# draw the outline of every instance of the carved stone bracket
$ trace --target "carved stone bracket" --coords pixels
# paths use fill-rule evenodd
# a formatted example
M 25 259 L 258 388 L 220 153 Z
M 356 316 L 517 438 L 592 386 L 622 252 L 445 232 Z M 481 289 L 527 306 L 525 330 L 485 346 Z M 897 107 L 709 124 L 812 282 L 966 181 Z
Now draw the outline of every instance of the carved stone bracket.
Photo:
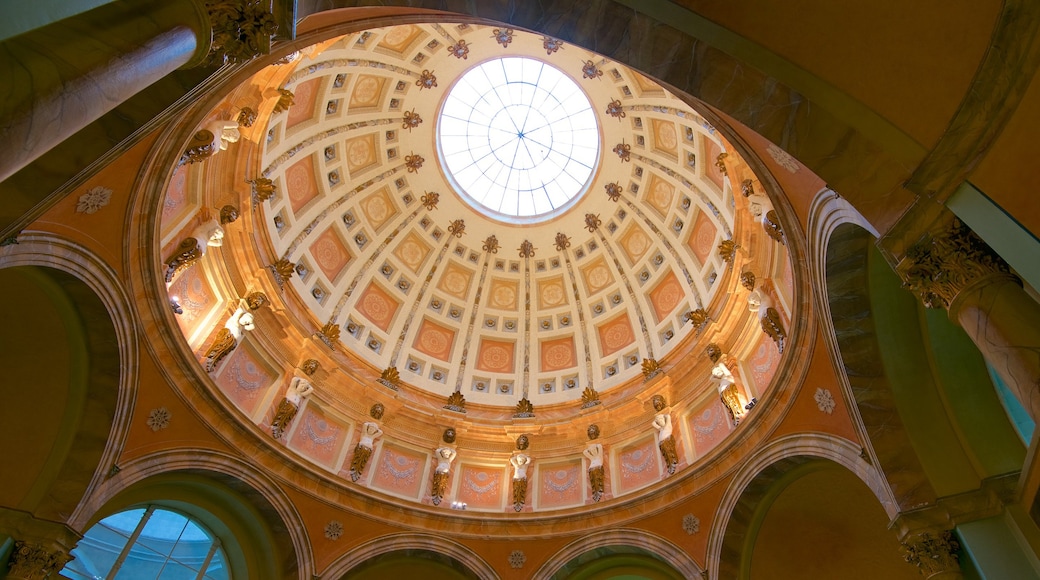
M 176 276 L 178 274 L 194 265 L 201 257 L 203 253 L 196 238 L 192 237 L 188 237 L 183 240 L 174 252 L 165 262 L 166 266 L 165 277 L 166 284 L 170 284 Z

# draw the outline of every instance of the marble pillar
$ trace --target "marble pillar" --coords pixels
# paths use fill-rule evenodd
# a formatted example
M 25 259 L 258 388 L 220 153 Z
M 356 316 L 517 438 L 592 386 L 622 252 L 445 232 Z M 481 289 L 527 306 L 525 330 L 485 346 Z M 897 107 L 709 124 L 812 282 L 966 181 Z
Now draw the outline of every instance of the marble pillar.
M 963 328 L 989 363 L 1018 398 L 1033 420 L 1040 422 L 1040 305 L 1025 292 L 1018 277 L 1012 274 L 1007 264 L 973 232 L 955 219 L 951 224 L 925 241 L 912 246 L 896 268 L 905 286 L 917 295 L 927 307 L 939 307 L 947 309 L 949 316 Z
M 25 33 L 0 43 L 0 77 L 5 79 L 0 117 L 0 182 L 41 155 L 152 83 L 190 62 L 199 62 L 208 54 L 210 29 L 207 17 L 200 5 L 193 2 L 154 2 L 142 0 L 124 0 L 113 2 Z

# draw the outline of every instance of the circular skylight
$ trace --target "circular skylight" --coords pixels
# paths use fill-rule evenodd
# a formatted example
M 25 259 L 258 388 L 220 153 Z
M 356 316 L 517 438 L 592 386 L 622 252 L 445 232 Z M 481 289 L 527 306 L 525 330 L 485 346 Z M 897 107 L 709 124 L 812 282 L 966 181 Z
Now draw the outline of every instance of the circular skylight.
M 599 139 L 596 116 L 588 98 L 572 79 L 551 65 L 530 58 L 501 58 L 478 65 L 464 74 L 448 93 L 440 117 L 438 131 L 440 151 L 448 174 L 468 202 L 479 210 L 496 217 L 532 219 L 552 217 L 570 206 L 586 189 L 598 161 Z

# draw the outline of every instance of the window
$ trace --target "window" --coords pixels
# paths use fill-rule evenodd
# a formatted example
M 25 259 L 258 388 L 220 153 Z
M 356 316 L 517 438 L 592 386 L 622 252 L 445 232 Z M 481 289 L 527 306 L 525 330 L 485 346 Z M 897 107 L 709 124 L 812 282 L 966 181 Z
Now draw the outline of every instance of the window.
M 229 580 L 227 561 L 218 539 L 198 522 L 180 513 L 159 506 L 147 506 L 124 511 L 105 518 L 89 529 L 72 553 L 75 558 L 60 572 L 64 576 L 75 580 L 96 579 Z
M 467 71 L 449 91 L 439 118 L 438 131 L 439 147 L 446 171 L 466 201 L 487 215 L 513 221 L 529 222 L 554 216 L 566 209 L 586 190 L 597 163 L 600 141 L 596 116 L 586 95 L 571 78 L 551 65 L 530 58 L 500 58 L 483 63 Z

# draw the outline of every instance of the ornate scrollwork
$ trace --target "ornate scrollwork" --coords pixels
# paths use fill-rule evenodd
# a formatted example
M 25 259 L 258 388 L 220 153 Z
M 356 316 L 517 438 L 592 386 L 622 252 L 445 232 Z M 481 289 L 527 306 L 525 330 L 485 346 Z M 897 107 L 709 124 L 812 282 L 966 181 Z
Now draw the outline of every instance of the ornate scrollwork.
M 611 201 L 615 202 L 619 201 L 621 195 L 623 191 L 623 187 L 617 182 L 613 182 L 605 185 L 605 191 L 607 196 Z
M 631 162 L 631 145 L 627 144 L 623 141 L 617 144 L 612 150 L 616 155 L 620 158 L 621 162 Z
M 780 224 L 778 216 L 775 210 L 770 210 L 763 216 L 762 223 L 763 227 L 767 235 L 772 239 L 782 245 L 786 245 L 786 240 L 785 235 Z
M 468 59 L 468 55 L 470 50 L 465 40 L 461 39 L 455 43 L 447 47 L 449 53 L 457 58 L 465 60 Z
M 586 229 L 590 232 L 595 232 L 595 230 L 599 228 L 603 221 L 600 219 L 598 214 L 587 213 L 585 216 L 585 223 Z
M 659 444 L 659 448 L 666 467 L 667 472 L 670 474 L 674 474 L 678 461 L 678 456 L 676 448 L 676 442 L 674 436 L 670 436 L 661 440 Z
M 417 79 L 415 83 L 419 88 L 420 92 L 423 89 L 431 89 L 438 86 L 435 74 L 430 69 L 424 69 L 421 73 L 419 79 Z
M 466 402 L 462 393 L 458 391 L 454 391 L 447 399 L 447 403 L 443 408 L 456 412 L 462 413 L 466 413 Z
M 765 315 L 761 317 L 761 326 L 763 331 L 776 343 L 779 353 L 783 353 L 787 337 L 787 333 L 784 327 L 783 322 L 778 311 L 774 307 L 770 307 L 765 310 Z
M 534 410 L 533 405 L 529 399 L 525 396 L 517 403 L 512 418 L 527 418 L 534 417 Z
M 168 285 L 172 282 L 175 276 L 194 265 L 201 257 L 203 253 L 201 248 L 197 239 L 193 237 L 188 237 L 183 240 L 173 254 L 166 260 L 165 281 Z
M 959 293 L 974 282 L 987 277 L 997 275 L 1009 275 L 1010 270 L 1006 262 L 1002 259 L 972 231 L 957 219 L 946 229 L 911 247 L 896 269 L 903 281 L 903 286 L 920 298 L 926 307 L 948 309 Z
M 543 47 L 546 51 L 547 55 L 551 55 L 559 50 L 563 47 L 563 41 L 547 36 L 542 36 L 543 43 Z
M 455 219 L 449 224 L 448 229 L 449 234 L 457 238 L 461 238 L 465 232 L 465 223 L 463 219 Z
M 749 197 L 754 194 L 753 180 L 749 178 L 742 181 L 741 184 L 741 192 L 744 197 Z
M 195 133 L 184 152 L 178 160 L 178 166 L 202 162 L 215 154 L 219 149 L 219 144 L 220 140 L 216 138 L 213 132 L 208 129 L 202 129 Z
M 398 390 L 400 382 L 400 374 L 395 366 L 390 366 L 383 370 L 377 382 L 393 390 Z
M 510 29 L 499 29 L 495 28 L 492 37 L 500 44 L 505 48 L 512 42 L 514 30 Z
M 228 328 L 221 328 L 212 344 L 205 354 L 205 365 L 204 367 L 207 372 L 213 372 L 220 361 L 233 351 L 237 344 L 236 338 Z
M 439 202 L 439 193 L 435 192 L 431 192 L 427 191 L 421 198 L 420 200 L 424 207 L 429 211 L 436 209 Z
M 588 475 L 592 498 L 594 502 L 599 502 L 601 499 L 605 489 L 605 478 L 604 467 L 601 465 L 588 469 Z
M 210 64 L 241 63 L 270 52 L 272 37 L 277 31 L 278 27 L 273 15 L 268 10 L 270 4 L 261 0 L 207 0 L 205 4 L 212 28 L 212 40 L 208 59 Z
M 525 239 L 521 244 L 518 250 L 519 256 L 523 258 L 531 258 L 535 256 L 536 249 L 531 241 Z
M 960 545 L 953 537 L 949 530 L 945 530 L 936 535 L 926 532 L 911 536 L 902 542 L 903 557 L 906 562 L 917 567 L 923 576 L 928 577 L 945 572 L 960 572 L 958 551 L 960 550 Z
M 402 128 L 411 131 L 411 129 L 418 127 L 423 121 L 422 117 L 413 110 L 409 111 L 405 111 L 403 121 Z
M 286 398 L 283 398 L 280 402 L 271 424 L 271 434 L 274 439 L 281 439 L 290 426 L 298 411 L 298 407 Z
M 484 240 L 482 248 L 483 251 L 493 254 L 497 254 L 500 247 L 499 242 L 496 236 L 493 234 Z
M 608 104 L 605 111 L 608 115 L 619 120 L 627 116 L 626 112 L 623 109 L 621 101 L 617 99 L 613 99 Z M 617 153 L 616 149 L 614 153 Z
M 583 78 L 590 79 L 599 78 L 603 76 L 603 71 L 598 68 L 592 60 L 588 60 L 583 63 L 582 70 Z
M 656 360 L 652 358 L 644 358 L 642 362 L 642 371 L 644 379 L 644 382 L 648 381 L 662 373 L 663 371 L 662 365 Z
M 555 247 L 558 251 L 563 251 L 570 247 L 571 245 L 570 237 L 565 234 L 561 232 L 558 232 L 555 237 L 554 243 Z
M 413 153 L 405 156 L 405 162 L 407 173 L 418 173 L 418 171 L 422 166 L 425 160 L 422 156 Z

